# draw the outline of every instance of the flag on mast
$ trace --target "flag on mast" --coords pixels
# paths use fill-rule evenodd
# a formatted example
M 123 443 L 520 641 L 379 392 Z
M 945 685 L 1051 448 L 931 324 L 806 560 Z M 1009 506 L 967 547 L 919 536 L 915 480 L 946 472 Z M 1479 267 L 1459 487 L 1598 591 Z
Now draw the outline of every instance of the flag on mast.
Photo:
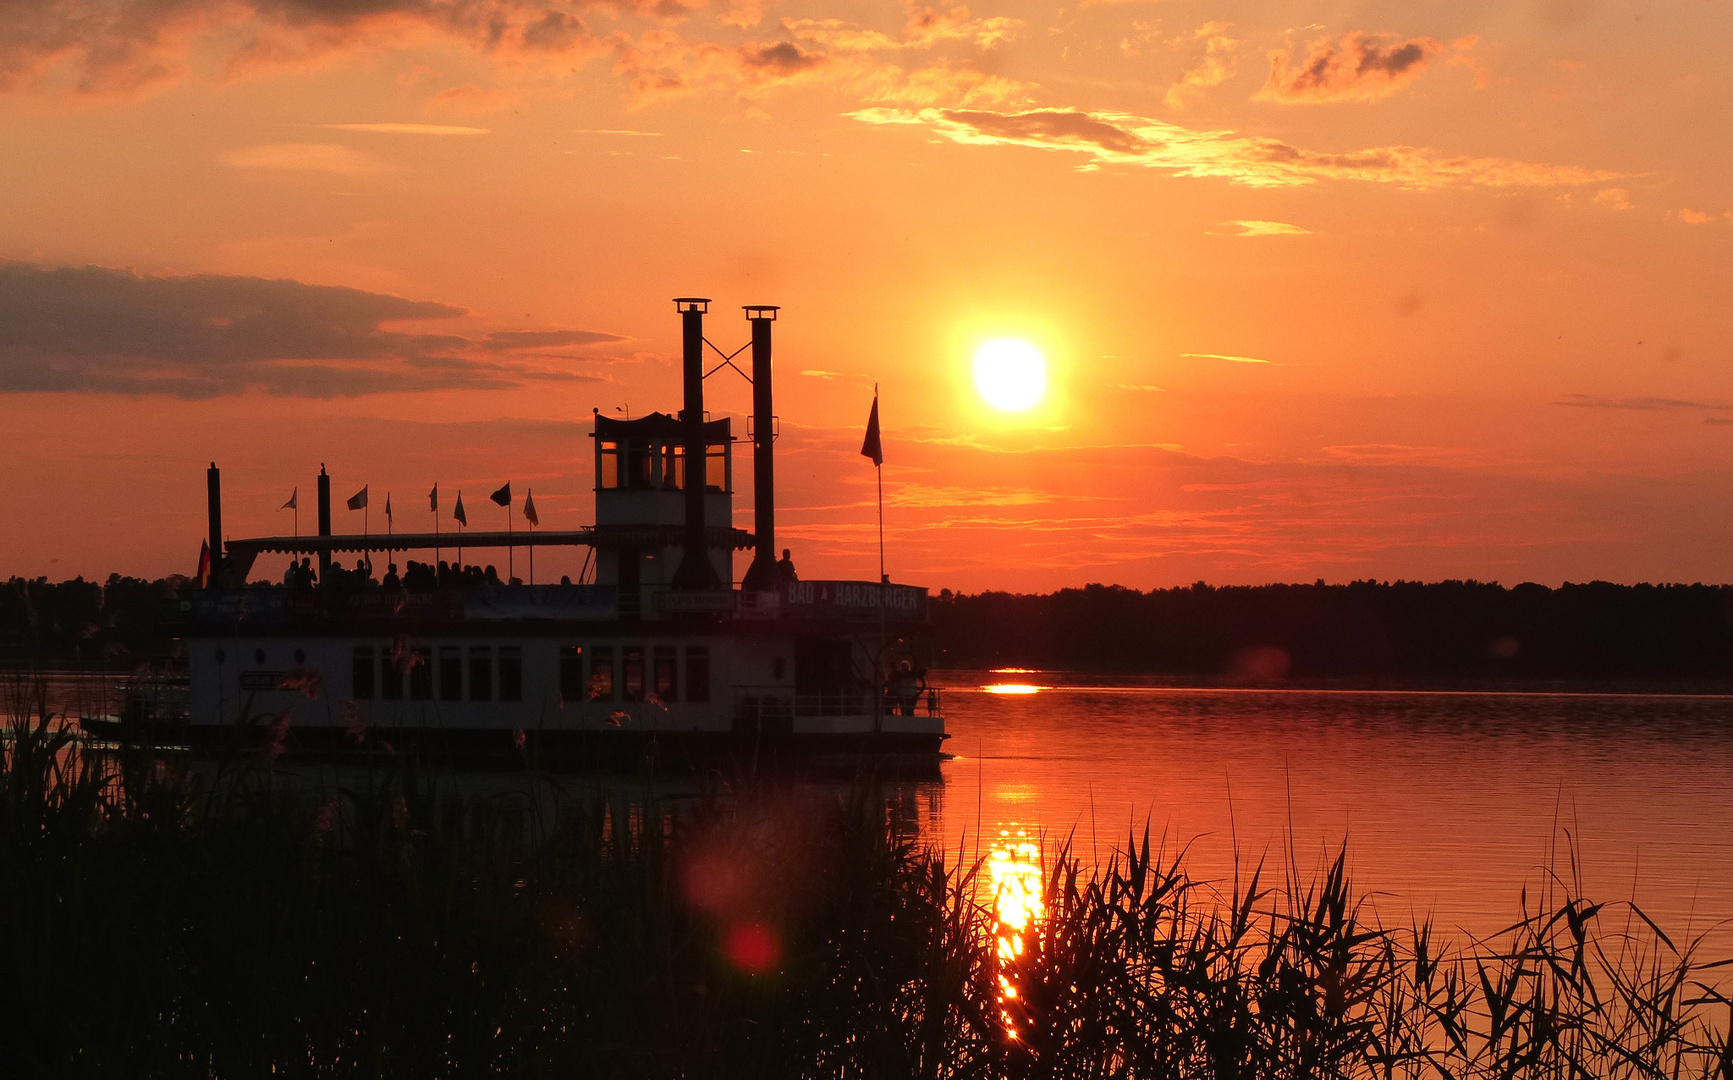
M 526 492 L 526 499 L 523 509 L 523 516 L 530 522 L 532 526 L 539 526 L 539 518 L 533 502 L 533 489 Z
M 876 466 L 882 466 L 883 458 L 880 430 L 878 394 L 875 385 L 875 393 L 866 429 L 865 437 L 861 451 L 862 456 L 870 458 Z
M 509 481 L 490 496 L 491 500 L 503 507 L 509 506 L 512 500 L 511 486 Z
M 279 509 L 298 509 L 298 486 L 296 486 L 289 499 Z
M 391 499 L 390 493 L 388 491 L 387 501 L 385 505 L 385 511 L 388 521 L 388 525 L 392 521 L 393 517 Z
M 430 493 L 430 511 L 436 514 L 439 508 L 438 487 L 436 482 Z
M 348 509 L 353 510 L 360 510 L 368 508 L 368 486 L 364 486 L 360 491 L 348 499 L 347 504 Z
M 199 587 L 204 588 L 209 587 L 211 574 L 212 564 L 211 552 L 208 540 L 202 540 L 196 575 Z
M 463 525 L 467 525 L 467 517 L 463 503 L 461 489 L 455 504 L 453 515 L 458 522 Z

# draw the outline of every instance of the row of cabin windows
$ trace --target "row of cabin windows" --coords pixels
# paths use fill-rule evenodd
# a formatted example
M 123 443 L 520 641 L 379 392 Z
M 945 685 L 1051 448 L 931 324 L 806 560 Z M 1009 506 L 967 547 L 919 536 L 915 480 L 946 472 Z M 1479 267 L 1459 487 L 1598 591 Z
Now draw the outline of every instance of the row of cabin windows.
M 650 489 L 683 490 L 685 479 L 684 446 L 677 444 L 602 441 L 598 448 L 598 486 L 604 489 Z M 729 478 L 725 444 L 713 444 L 706 447 L 705 479 L 707 488 L 715 492 L 727 491 Z
M 462 701 L 521 702 L 523 695 L 522 656 L 519 646 L 442 646 L 437 649 L 422 646 L 402 650 L 357 646 L 353 648 L 351 696 L 354 700 Z
M 353 649 L 351 696 L 354 700 L 469 701 L 521 702 L 523 695 L 522 655 L 518 646 L 439 646 L 437 656 L 431 647 L 414 647 L 402 651 L 358 645 Z M 710 654 L 706 646 L 686 646 L 682 673 L 681 651 L 674 646 L 627 646 L 617 650 L 612 646 L 564 646 L 559 651 L 560 694 L 563 701 L 640 702 L 652 695 L 663 703 L 677 702 L 704 703 L 711 700 Z
M 663 703 L 681 702 L 708 703 L 711 697 L 710 656 L 707 646 L 689 646 L 681 650 L 671 645 L 648 646 L 564 646 L 559 649 L 559 674 L 561 699 L 569 704 L 587 701 L 643 701 L 652 696 Z

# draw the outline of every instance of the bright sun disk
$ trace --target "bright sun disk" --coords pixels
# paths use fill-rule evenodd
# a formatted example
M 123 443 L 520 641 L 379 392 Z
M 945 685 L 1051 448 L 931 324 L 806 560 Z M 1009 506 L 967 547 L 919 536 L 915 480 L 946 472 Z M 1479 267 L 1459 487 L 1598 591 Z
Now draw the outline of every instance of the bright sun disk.
M 1024 411 L 1041 401 L 1046 389 L 1046 363 L 1040 351 L 1031 343 L 1018 339 L 994 339 L 983 343 L 974 356 L 974 371 L 976 386 L 983 399 L 996 408 L 1006 411 Z

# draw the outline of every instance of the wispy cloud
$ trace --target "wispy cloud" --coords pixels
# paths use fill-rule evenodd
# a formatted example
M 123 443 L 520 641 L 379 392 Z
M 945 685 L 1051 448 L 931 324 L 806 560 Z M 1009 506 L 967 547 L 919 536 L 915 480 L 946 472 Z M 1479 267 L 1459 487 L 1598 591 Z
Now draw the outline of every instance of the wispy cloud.
M 1417 78 L 1443 46 L 1429 37 L 1403 39 L 1394 35 L 1357 32 L 1334 38 L 1320 38 L 1299 46 L 1292 43 L 1271 53 L 1271 72 L 1265 86 L 1253 99 L 1286 103 L 1365 102 L 1381 100 L 1400 92 Z
M 382 122 L 378 123 L 343 123 L 322 125 L 328 129 L 358 132 L 442 136 L 476 136 L 490 134 L 489 129 L 480 127 L 423 123 L 399 122 Z
M 1236 219 L 1223 223 L 1240 229 L 1236 235 L 1242 237 L 1254 237 L 1292 235 L 1310 235 L 1313 231 L 1287 222 L 1251 219 Z
M 1240 135 L 1231 131 L 1204 131 L 1125 113 L 1058 108 L 1041 108 L 1010 112 L 963 108 L 872 108 L 855 111 L 849 115 L 868 124 L 916 127 L 960 144 L 976 146 L 1012 146 L 1080 154 L 1089 159 L 1083 168 L 1117 165 L 1153 168 L 1178 176 L 1222 178 L 1240 186 L 1275 187 L 1312 184 L 1324 180 L 1359 180 L 1419 189 L 1471 186 L 1502 188 L 1574 185 L 1616 179 L 1620 174 L 1578 167 L 1529 163 L 1502 158 L 1447 155 L 1428 148 L 1396 145 L 1339 153 L 1305 150 L 1274 138 Z
M 1208 359 L 1238 363 L 1279 366 L 1274 361 L 1241 355 L 1200 353 L 1187 352 L 1179 354 L 1185 358 Z
M 1714 410 L 1719 411 L 1733 409 L 1733 404 L 1728 404 L 1658 397 L 1614 398 L 1579 394 L 1575 394 L 1554 403 L 1570 407 L 1639 411 L 1696 410 Z
M 1179 78 L 1166 92 L 1164 100 L 1171 108 L 1183 108 L 1195 101 L 1205 90 L 1220 85 L 1236 72 L 1234 52 L 1240 42 L 1226 33 L 1233 27 L 1228 22 L 1210 21 L 1191 33 L 1191 42 L 1202 42 L 1203 52 L 1194 64 L 1183 71 Z
M 800 375 L 826 380 L 864 380 L 870 377 L 859 374 L 835 372 L 819 369 L 802 369 Z
M 221 154 L 219 160 L 230 167 L 255 170 L 320 173 L 347 176 L 360 176 L 388 171 L 394 168 L 392 164 L 357 149 L 339 144 L 309 143 L 281 143 L 234 149 Z
M 232 275 L 157 276 L 103 267 L 54 268 L 21 263 L 0 263 L 0 392 L 100 392 L 202 399 L 254 391 L 280 396 L 326 398 L 389 392 L 511 388 L 537 382 L 600 381 L 601 376 L 574 369 L 571 357 L 524 358 L 518 350 L 526 347 L 622 340 L 618 336 L 587 331 L 504 332 L 475 339 L 458 334 L 402 329 L 399 324 L 451 320 L 468 314 L 461 307 L 354 289 Z

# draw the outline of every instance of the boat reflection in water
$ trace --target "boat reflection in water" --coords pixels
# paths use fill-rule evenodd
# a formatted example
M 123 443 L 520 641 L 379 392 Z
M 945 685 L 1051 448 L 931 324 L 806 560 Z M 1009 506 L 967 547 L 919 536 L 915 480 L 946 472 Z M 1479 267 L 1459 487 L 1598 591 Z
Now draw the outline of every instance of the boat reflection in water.
M 1026 831 L 1018 830 L 1014 836 L 1006 829 L 994 844 L 986 864 L 993 896 L 1001 1017 L 1008 1038 L 1015 1040 L 1020 1037 L 1017 1019 L 1022 992 L 1021 962 L 1026 952 L 1027 936 L 1034 931 L 1044 913 L 1043 875 L 1038 845 L 1028 839 Z

